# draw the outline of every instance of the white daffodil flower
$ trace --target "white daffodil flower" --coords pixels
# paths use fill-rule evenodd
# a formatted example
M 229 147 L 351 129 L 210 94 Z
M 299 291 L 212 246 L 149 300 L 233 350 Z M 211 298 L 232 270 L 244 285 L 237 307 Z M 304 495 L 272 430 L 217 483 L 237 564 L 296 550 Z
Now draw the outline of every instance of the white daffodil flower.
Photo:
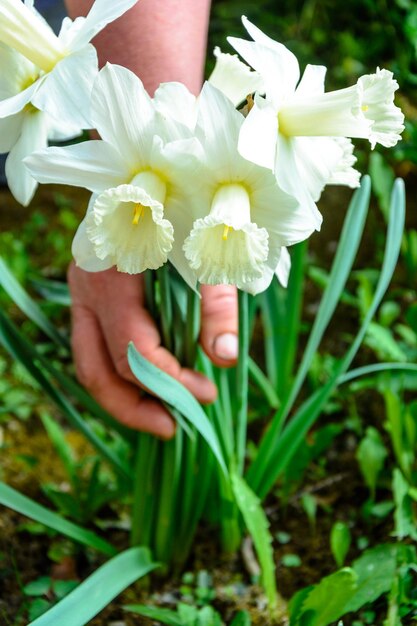
M 355 85 L 346 89 L 325 93 L 324 88 L 325 67 L 308 65 L 301 80 L 298 59 L 284 46 L 274 41 L 243 17 L 244 26 L 254 41 L 250 41 L 229 37 L 228 41 L 250 66 L 261 74 L 264 81 L 266 98 L 255 97 L 255 102 L 243 126 L 239 141 L 239 150 L 243 156 L 275 171 L 279 184 L 290 193 L 297 193 L 302 180 L 299 170 L 300 164 L 304 163 L 303 172 L 310 172 L 304 188 L 316 200 L 325 184 L 337 180 L 351 186 L 357 186 L 358 179 L 352 168 L 352 156 L 348 144 L 342 144 L 335 138 L 360 137 L 369 139 L 373 148 L 377 142 L 385 146 L 393 146 L 399 140 L 403 127 L 404 117 L 400 109 L 393 104 L 394 93 L 399 86 L 390 71 L 377 69 L 377 73 L 361 77 Z
M 86 18 L 80 16 L 73 21 L 69 18 L 64 19 L 58 37 L 33 7 L 33 2 L 24 3 L 20 0 L 0 0 L 0 41 L 18 52 L 37 67 L 26 86 L 9 102 L 10 114 L 16 114 L 30 103 L 37 109 L 46 112 L 64 123 L 74 124 L 81 128 L 91 128 L 90 109 L 90 98 L 92 86 L 98 70 L 96 49 L 90 43 L 91 39 L 108 24 L 120 16 L 135 4 L 137 0 L 96 0 Z
M 246 291 L 257 293 L 268 286 L 279 263 L 283 246 L 292 245 L 308 237 L 321 223 L 321 217 L 318 212 L 310 210 L 310 205 L 302 205 L 279 188 L 272 172 L 245 159 L 238 154 L 237 145 L 239 134 L 244 118 L 233 106 L 230 100 L 210 84 L 206 83 L 200 96 L 197 135 L 204 147 L 205 171 L 199 187 L 193 190 L 194 225 L 184 244 L 184 252 L 200 282 L 210 284 L 234 284 Z
M 189 180 L 198 172 L 199 165 L 193 153 L 199 147 L 187 129 L 158 113 L 138 77 L 125 68 L 108 64 L 99 74 L 92 91 L 92 120 L 102 139 L 88 141 L 75 145 L 59 148 L 49 148 L 36 153 L 24 161 L 38 182 L 61 183 L 84 187 L 94 192 L 87 213 L 77 232 L 73 245 L 73 254 L 78 265 L 88 271 L 100 271 L 115 265 L 119 271 L 133 274 L 162 266 L 169 258 L 190 285 L 194 286 L 196 281 L 181 249 L 181 245 L 192 224 L 191 217 L 187 216 L 187 189 Z
M 249 94 L 256 92 L 263 94 L 265 92 L 263 79 L 259 72 L 253 71 L 245 64 L 241 62 L 237 56 L 221 52 L 220 47 L 215 47 L 214 52 L 216 60 L 215 66 L 208 80 L 209 83 L 218 89 L 223 93 L 237 106 L 243 102 Z
M 241 104 L 249 94 L 256 92 L 264 93 L 263 80 L 258 72 L 251 71 L 247 65 L 240 61 L 237 56 L 221 52 L 220 48 L 216 47 L 213 52 L 216 59 L 215 66 L 207 81 L 227 96 L 235 106 Z M 198 113 L 198 98 L 189 92 L 184 84 L 176 82 L 168 82 L 160 85 L 154 94 L 154 102 L 157 109 L 166 116 L 171 117 L 194 131 L 197 121 Z
M 13 106 L 13 102 L 17 101 L 21 98 L 26 99 L 25 92 L 29 90 L 32 83 L 39 70 L 33 63 L 9 47 L 0 43 L 0 66 L 2 70 L 0 74 L 0 153 L 9 153 L 6 162 L 6 177 L 10 190 L 14 196 L 22 205 L 27 206 L 30 202 L 37 188 L 37 183 L 23 164 L 23 159 L 34 151 L 48 146 L 48 140 L 69 139 L 79 134 L 78 128 L 55 120 L 49 115 L 37 109 L 29 102 L 22 108 Z

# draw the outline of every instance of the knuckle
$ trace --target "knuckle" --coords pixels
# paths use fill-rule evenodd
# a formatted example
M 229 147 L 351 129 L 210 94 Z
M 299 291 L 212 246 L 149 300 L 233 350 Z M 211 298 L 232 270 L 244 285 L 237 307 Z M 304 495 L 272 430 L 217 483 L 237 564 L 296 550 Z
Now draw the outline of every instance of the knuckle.
M 76 376 L 79 382 L 89 391 L 94 395 L 100 394 L 101 385 L 99 376 L 97 376 L 96 369 L 82 359 L 75 359 L 75 370 Z

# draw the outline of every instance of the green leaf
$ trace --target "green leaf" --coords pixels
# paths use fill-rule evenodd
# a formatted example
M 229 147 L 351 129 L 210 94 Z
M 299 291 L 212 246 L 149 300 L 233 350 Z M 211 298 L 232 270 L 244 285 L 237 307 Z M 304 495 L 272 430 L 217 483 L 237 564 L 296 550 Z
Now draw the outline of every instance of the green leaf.
M 218 438 L 214 429 L 201 406 L 195 398 L 186 388 L 173 378 L 145 359 L 136 349 L 132 342 L 128 348 L 128 361 L 132 372 L 141 383 L 154 394 L 175 409 L 191 422 L 208 444 L 225 474 L 227 474 L 226 465 L 221 450 Z
M 47 301 L 64 306 L 71 306 L 71 299 L 67 283 L 50 279 L 46 279 L 38 276 L 35 278 L 30 277 L 30 283 L 39 294 Z
M 42 422 L 48 435 L 48 436 L 63 464 L 73 487 L 76 487 L 77 479 L 76 462 L 71 447 L 66 440 L 64 431 L 57 421 L 56 421 L 45 412 L 42 412 L 40 416 Z
M 251 626 L 251 620 L 249 614 L 245 611 L 239 611 L 234 617 L 231 623 L 230 622 L 230 626 Z
M 0 482 L 0 504 L 8 507 L 66 536 L 82 544 L 93 548 L 110 556 L 114 555 L 116 551 L 112 545 L 92 532 L 78 526 L 64 519 L 59 515 L 45 508 L 23 495 L 4 483 Z
M 291 626 L 327 626 L 341 617 L 346 612 L 345 607 L 347 603 L 354 594 L 357 587 L 357 574 L 350 568 L 344 568 L 324 578 L 318 584 L 313 586 L 302 603 L 298 613 L 295 617 L 295 621 L 291 618 Z
M 35 301 L 28 295 L 10 271 L 0 256 L 0 284 L 19 308 L 40 328 L 44 331 L 46 335 L 52 339 L 55 343 L 69 349 L 69 343 L 67 339 L 57 331 Z
M 299 556 L 295 554 L 288 553 L 282 556 L 281 562 L 284 567 L 292 568 L 293 567 L 297 567 L 301 566 L 302 562 L 300 557 Z
M 19 332 L 15 326 L 0 309 L 0 342 L 11 355 L 26 368 L 29 373 L 39 384 L 45 392 L 57 405 L 67 418 L 71 425 L 82 433 L 87 439 L 113 467 L 127 479 L 131 480 L 131 472 L 124 460 L 117 456 L 114 452 L 92 429 L 86 421 L 64 395 L 51 383 L 44 370 L 51 371 L 51 367 L 46 358 L 42 357 L 28 340 Z
M 285 401 L 273 418 L 271 425 L 261 442 L 256 459 L 249 469 L 247 476 L 248 482 L 256 492 L 264 495 L 275 482 L 277 475 L 272 469 L 276 464 L 277 451 L 276 446 L 285 421 L 288 416 L 300 390 L 313 360 L 315 354 L 340 298 L 352 267 L 361 238 L 369 205 L 370 189 L 370 177 L 363 177 L 360 189 L 355 192 L 348 210 L 327 286 L 321 300 L 319 308 L 295 379 L 289 394 Z
M 61 599 L 74 589 L 80 584 L 78 580 L 54 580 L 52 584 L 52 589 L 57 599 Z
M 194 606 L 183 603 L 178 603 L 178 613 L 181 620 L 182 626 L 195 626 L 195 621 L 198 616 L 198 609 Z
M 51 602 L 43 598 L 37 598 L 31 602 L 29 607 L 28 614 L 29 620 L 33 620 L 46 613 L 51 606 Z
M 126 550 L 103 565 L 53 607 L 39 618 L 32 622 L 27 626 L 77 626 L 84 626 L 120 593 L 128 586 L 154 569 L 158 566 L 151 561 L 149 551 L 141 546 Z
M 197 618 L 196 626 L 223 626 L 223 623 L 218 613 L 210 606 L 206 606 L 199 610 Z
M 332 527 L 330 537 L 331 550 L 338 567 L 342 566 L 344 562 L 350 546 L 351 540 L 351 535 L 348 526 L 342 522 L 336 522 Z
M 374 322 L 371 322 L 367 331 L 365 342 L 370 348 L 374 350 L 380 359 L 391 359 L 398 362 L 405 362 L 407 359 L 407 355 L 398 344 L 391 330 Z
M 393 472 L 393 477 L 392 486 L 395 504 L 395 511 L 394 515 L 395 523 L 395 529 L 393 535 L 401 539 L 408 537 L 417 540 L 417 536 L 416 521 L 413 512 L 412 501 L 409 494 L 410 485 L 405 479 L 401 471 L 396 467 Z
M 391 198 L 389 223 L 382 267 L 371 305 L 354 340 L 343 358 L 336 367 L 328 382 L 305 401 L 294 415 L 281 433 L 283 420 L 289 414 L 294 398 L 294 393 L 299 390 L 298 385 L 302 382 L 299 378 L 308 348 L 304 352 L 303 360 L 298 371 L 297 380 L 289 398 L 282 409 L 277 413 L 258 450 L 257 457 L 247 473 L 247 481 L 261 497 L 265 496 L 296 451 L 309 429 L 313 425 L 338 383 L 339 378 L 348 370 L 362 342 L 373 317 L 388 287 L 398 260 L 404 226 L 405 212 L 405 193 L 403 180 L 398 179 L 394 186 Z M 347 275 L 343 260 L 339 258 L 339 262 L 342 266 L 340 270 L 344 286 Z M 338 278 L 334 286 L 336 293 L 340 293 L 339 272 L 334 270 Z M 325 321 L 330 310 L 326 307 Z M 349 247 L 343 251 L 348 254 Z M 340 242 L 337 257 L 341 248 Z M 323 295 L 322 304 L 325 298 Z
M 278 599 L 275 576 L 275 567 L 272 546 L 272 539 L 269 529 L 269 523 L 258 498 L 249 487 L 243 478 L 233 470 L 231 474 L 231 483 L 236 502 L 244 520 L 246 526 L 252 538 L 259 560 L 262 572 L 262 582 L 271 608 L 276 607 Z
M 154 620 L 157 620 L 169 626 L 183 626 L 183 623 L 177 612 L 169 609 L 138 604 L 136 605 L 124 605 L 123 608 L 124 610 L 132 612 Z
M 398 549 L 397 545 L 381 544 L 364 552 L 360 557 L 353 562 L 352 567 L 357 576 L 357 588 L 355 593 L 347 603 L 345 607 L 345 612 L 356 611 L 366 604 L 374 602 L 379 596 L 389 591 L 395 576 Z
M 39 596 L 46 595 L 50 589 L 52 584 L 52 579 L 48 576 L 43 576 L 31 582 L 24 586 L 23 591 L 24 594 L 30 596 Z
M 371 492 L 373 498 L 374 498 L 377 481 L 378 476 L 383 468 L 387 452 L 379 433 L 374 427 L 368 427 L 365 436 L 359 444 L 356 455 L 361 471 L 367 485 Z
M 373 190 L 378 199 L 379 204 L 385 218 L 388 218 L 389 208 L 389 201 L 390 193 L 394 180 L 394 174 L 392 169 L 385 161 L 382 155 L 378 152 L 373 152 L 370 156 L 369 163 L 370 172 Z

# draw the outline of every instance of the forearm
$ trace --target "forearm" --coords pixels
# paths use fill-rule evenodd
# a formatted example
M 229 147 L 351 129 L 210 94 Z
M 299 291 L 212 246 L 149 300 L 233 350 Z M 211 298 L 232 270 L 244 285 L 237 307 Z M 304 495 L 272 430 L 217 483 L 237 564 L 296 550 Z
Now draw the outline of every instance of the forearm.
M 139 0 L 137 4 L 118 20 L 108 26 L 93 40 L 98 52 L 100 65 L 104 65 L 107 61 L 127 67 L 138 75 L 151 96 L 161 82 L 179 81 L 185 84 L 196 95 L 202 86 L 209 14 L 211 0 Z M 66 0 L 67 9 L 72 18 L 86 14 L 92 4 L 92 0 Z

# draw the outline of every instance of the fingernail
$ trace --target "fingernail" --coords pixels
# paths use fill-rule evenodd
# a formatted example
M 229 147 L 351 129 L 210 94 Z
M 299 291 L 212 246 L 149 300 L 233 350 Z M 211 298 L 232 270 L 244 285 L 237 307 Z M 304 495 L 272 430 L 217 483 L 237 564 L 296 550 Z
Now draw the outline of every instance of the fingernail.
M 236 334 L 232 333 L 225 333 L 217 337 L 214 343 L 214 352 L 216 356 L 222 359 L 227 360 L 236 360 L 238 356 L 238 338 Z

